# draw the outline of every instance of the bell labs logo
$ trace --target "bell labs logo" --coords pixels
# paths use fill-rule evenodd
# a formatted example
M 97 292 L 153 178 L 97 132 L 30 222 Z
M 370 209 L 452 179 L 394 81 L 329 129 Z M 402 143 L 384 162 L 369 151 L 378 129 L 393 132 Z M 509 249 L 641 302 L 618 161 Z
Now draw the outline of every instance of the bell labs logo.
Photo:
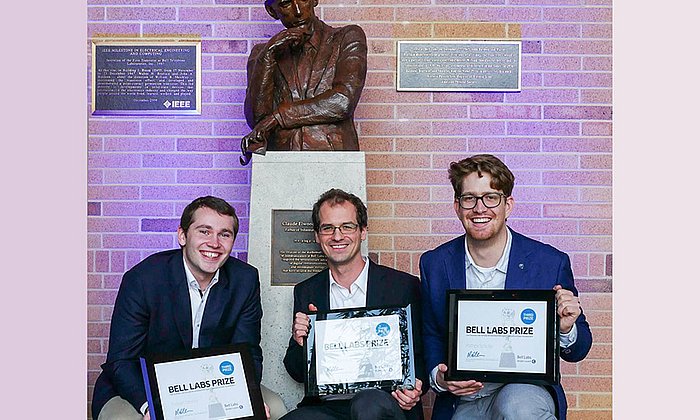
M 383 323 L 379 323 L 376 327 L 376 334 L 381 337 L 384 337 L 388 335 L 391 329 L 389 325 L 387 323 L 381 322 Z
M 162 104 L 168 109 L 172 107 L 173 108 L 190 108 L 190 104 L 192 102 L 188 100 L 186 101 L 171 101 L 167 100 Z

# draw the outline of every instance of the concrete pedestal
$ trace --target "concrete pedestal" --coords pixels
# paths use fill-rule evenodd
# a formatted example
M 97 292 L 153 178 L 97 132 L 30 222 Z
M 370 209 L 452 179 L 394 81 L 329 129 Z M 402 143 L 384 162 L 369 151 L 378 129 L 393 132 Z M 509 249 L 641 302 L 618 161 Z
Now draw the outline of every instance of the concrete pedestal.
M 293 286 L 271 286 L 271 209 L 291 209 L 311 210 L 313 205 L 321 194 L 331 188 L 339 188 L 356 195 L 366 203 L 366 177 L 364 152 L 268 152 L 265 156 L 253 155 L 252 170 L 248 262 L 259 269 L 261 284 L 261 296 L 264 315 L 262 321 L 262 346 L 264 358 L 263 384 L 281 395 L 289 411 L 303 398 L 303 384 L 299 384 L 290 378 L 283 365 L 283 360 L 290 336 L 293 316 Z M 367 256 L 367 244 L 363 241 L 362 253 Z

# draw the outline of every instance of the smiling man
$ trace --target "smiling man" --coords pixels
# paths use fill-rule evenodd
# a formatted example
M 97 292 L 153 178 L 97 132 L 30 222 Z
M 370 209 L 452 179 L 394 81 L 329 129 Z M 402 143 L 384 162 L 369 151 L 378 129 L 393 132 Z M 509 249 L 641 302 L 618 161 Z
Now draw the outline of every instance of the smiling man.
M 544 386 L 516 383 L 483 383 L 475 381 L 446 381 L 444 375 L 447 370 L 446 360 L 447 314 L 446 293 L 447 289 L 556 289 L 557 312 L 560 319 L 560 358 L 573 363 L 582 360 L 591 348 L 592 341 L 590 328 L 581 309 L 568 256 L 552 247 L 519 234 L 507 227 L 506 222 L 515 205 L 513 196 L 514 176 L 504 163 L 493 155 L 476 155 L 457 162 L 452 162 L 448 172 L 454 191 L 454 210 L 467 233 L 423 254 L 420 259 L 421 289 L 423 305 L 423 336 L 427 367 L 429 371 L 431 387 L 438 393 L 434 406 L 432 419 L 437 420 L 482 418 L 515 419 L 565 419 L 567 406 L 564 391 L 560 385 Z
M 294 289 L 294 316 L 291 339 L 283 362 L 291 377 L 300 383 L 305 380 L 306 358 L 303 349 L 303 342 L 309 331 L 309 313 L 347 308 L 370 307 L 402 307 L 412 304 L 413 336 L 417 378 L 415 390 L 399 389 L 390 393 L 376 389 L 364 390 L 351 395 L 303 399 L 298 408 L 283 416 L 283 420 L 330 420 L 334 419 L 371 420 L 383 419 L 390 420 L 422 419 L 422 408 L 420 398 L 423 391 L 423 383 L 427 378 L 424 373 L 420 340 L 420 303 L 418 278 L 409 274 L 376 264 L 361 255 L 361 243 L 366 239 L 368 222 L 366 207 L 358 197 L 338 189 L 332 189 L 322 194 L 313 207 L 312 218 L 316 241 L 327 258 L 329 268 L 296 285 Z
M 285 28 L 267 42 L 253 46 L 247 65 L 248 83 L 244 107 L 246 119 L 253 131 L 242 139 L 241 147 L 243 152 L 259 148 L 271 150 L 333 150 L 354 151 L 359 150 L 358 138 L 353 119 L 353 114 L 365 82 L 367 67 L 367 41 L 363 31 L 357 24 L 336 28 L 330 27 L 316 17 L 314 9 L 318 4 L 318 0 L 265 0 L 265 9 L 270 16 L 281 21 Z
M 242 343 L 248 344 L 254 359 L 256 378 L 259 384 L 262 373 L 262 352 L 260 346 L 260 333 L 262 312 L 258 274 L 257 269 L 235 258 L 230 256 L 239 225 L 235 210 L 225 201 L 219 198 L 207 196 L 198 198 L 184 208 L 177 234 L 180 249 L 161 252 L 151 255 L 124 274 L 114 306 L 111 323 L 107 360 L 102 366 L 103 371 L 96 381 L 92 403 L 93 418 L 97 420 L 150 418 L 139 361 L 139 357 L 151 353 L 171 353 L 193 348 L 203 348 Z

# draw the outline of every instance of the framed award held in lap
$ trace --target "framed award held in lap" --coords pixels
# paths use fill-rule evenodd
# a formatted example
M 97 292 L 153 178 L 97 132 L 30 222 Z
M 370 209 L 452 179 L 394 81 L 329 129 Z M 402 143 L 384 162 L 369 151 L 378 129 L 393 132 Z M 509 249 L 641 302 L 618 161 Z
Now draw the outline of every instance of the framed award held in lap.
M 307 396 L 321 396 L 339 394 L 351 394 L 364 389 L 375 388 L 390 390 L 401 388 L 413 389 L 416 384 L 412 329 L 411 306 L 399 308 L 381 308 L 371 309 L 365 308 L 347 309 L 309 315 L 311 327 L 304 344 L 307 362 L 305 392 Z
M 542 384 L 554 384 L 559 382 L 559 321 L 556 310 L 555 290 L 448 290 L 448 368 L 446 380 L 473 380 L 491 382 L 518 382 Z
M 186 419 L 191 420 L 224 419 L 266 420 L 266 415 L 260 387 L 256 382 L 253 361 L 247 345 L 231 345 L 219 348 L 193 349 L 184 353 L 152 355 L 140 358 L 151 418 L 153 420 L 163 420 Z

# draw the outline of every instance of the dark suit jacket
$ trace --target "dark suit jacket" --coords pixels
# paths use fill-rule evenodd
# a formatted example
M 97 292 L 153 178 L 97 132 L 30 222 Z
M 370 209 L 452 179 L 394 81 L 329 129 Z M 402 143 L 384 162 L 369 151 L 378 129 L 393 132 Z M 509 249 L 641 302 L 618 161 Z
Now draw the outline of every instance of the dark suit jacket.
M 248 124 L 252 128 L 265 117 L 273 113 L 282 127 L 273 131 L 268 141 L 268 150 L 339 150 L 354 151 L 359 150 L 358 136 L 354 125 L 353 114 L 363 88 L 367 69 L 367 40 L 362 29 L 354 24 L 335 29 L 316 19 L 314 23 L 314 32 L 309 42 L 315 46 L 317 50 L 308 79 L 297 82 L 295 58 L 289 48 L 272 62 L 264 53 L 265 43 L 253 46 L 247 65 L 248 81 L 244 109 Z
M 138 357 L 152 353 L 165 353 L 191 350 L 193 330 L 190 299 L 184 266 L 182 251 L 178 249 L 161 252 L 148 257 L 124 274 L 115 303 L 111 322 L 109 346 L 106 362 L 102 366 L 102 372 L 96 381 L 92 404 L 93 418 L 97 419 L 99 413 L 106 402 L 117 394 L 125 399 L 138 410 L 147 401 Z M 257 269 L 230 256 L 220 270 L 218 283 L 210 289 L 200 328 L 199 347 L 203 348 L 242 343 L 248 343 L 253 357 L 258 383 L 262 374 L 262 351 L 260 347 L 260 334 L 262 311 Z
M 384 266 L 376 264 L 369 260 L 367 292 L 367 307 L 390 306 L 399 307 L 411 304 L 416 375 L 423 383 L 423 391 L 427 391 L 429 386 L 423 363 L 423 353 L 420 330 L 421 309 L 419 280 L 415 276 Z M 308 304 L 313 303 L 318 309 L 320 313 L 330 311 L 329 278 L 328 268 L 296 285 L 294 289 L 294 315 L 298 312 L 308 313 Z M 291 336 L 284 360 L 284 364 L 290 376 L 298 382 L 304 382 L 306 361 L 302 346 L 298 345 Z M 406 419 L 422 419 L 422 406 L 419 402 L 413 409 L 406 413 Z M 320 403 L 319 399 L 305 398 L 298 406 Z
M 465 239 L 463 235 L 421 255 L 420 261 L 421 289 L 424 312 L 423 320 L 424 347 L 428 372 L 440 363 L 446 363 L 447 312 L 446 293 L 448 289 L 465 289 L 466 285 Z M 505 285 L 505 289 L 551 289 L 558 284 L 578 296 L 568 255 L 551 246 L 528 238 L 511 230 L 512 240 Z M 586 356 L 592 345 L 591 331 L 583 313 L 576 320 L 577 340 L 573 345 L 560 351 L 560 357 L 569 362 L 578 362 Z M 455 396 L 448 392 L 443 392 L 438 395 L 433 408 L 433 420 L 449 420 L 454 412 Z M 565 419 L 567 407 L 564 391 L 559 384 L 548 388 L 555 399 L 559 419 Z

